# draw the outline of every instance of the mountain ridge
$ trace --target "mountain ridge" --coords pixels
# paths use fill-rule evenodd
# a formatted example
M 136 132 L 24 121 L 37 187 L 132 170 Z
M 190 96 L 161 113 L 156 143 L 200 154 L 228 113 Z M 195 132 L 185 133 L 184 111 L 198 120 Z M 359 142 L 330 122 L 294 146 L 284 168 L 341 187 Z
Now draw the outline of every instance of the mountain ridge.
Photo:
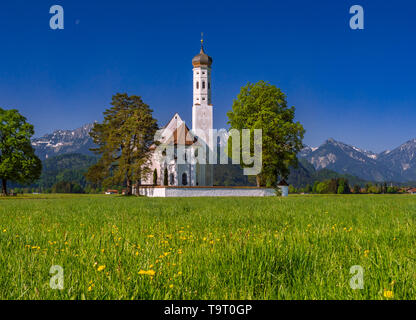
M 308 160 L 317 169 L 322 169 L 326 168 L 341 173 L 347 173 L 367 180 L 379 182 L 384 181 L 392 181 L 403 182 L 416 180 L 416 139 L 411 139 L 396 148 L 392 150 L 388 150 L 378 153 L 358 148 L 354 146 L 330 138 L 317 148 L 307 146 L 299 152 L 299 157 Z
M 87 155 L 92 155 L 92 152 L 88 149 L 95 147 L 95 146 L 89 134 L 94 124 L 91 122 L 73 130 L 56 130 L 52 133 L 44 135 L 40 137 L 32 139 L 32 144 L 39 158 L 42 160 L 48 159 L 50 157 L 71 153 L 77 153 Z
M 298 154 L 298 158 L 307 160 L 317 170 L 327 169 L 342 174 L 348 174 L 369 181 L 381 182 L 386 181 L 397 182 L 416 181 L 416 138 L 410 139 L 396 148 L 378 153 L 356 147 L 352 145 L 329 138 L 323 144 L 318 147 L 311 147 L 306 145 Z M 46 134 L 41 137 L 32 139 L 32 145 L 35 149 L 37 155 L 43 160 L 63 154 L 76 153 L 90 156 L 94 154 L 89 149 L 95 147 L 89 133 L 95 123 L 89 123 L 81 127 L 73 130 L 56 130 L 50 134 Z

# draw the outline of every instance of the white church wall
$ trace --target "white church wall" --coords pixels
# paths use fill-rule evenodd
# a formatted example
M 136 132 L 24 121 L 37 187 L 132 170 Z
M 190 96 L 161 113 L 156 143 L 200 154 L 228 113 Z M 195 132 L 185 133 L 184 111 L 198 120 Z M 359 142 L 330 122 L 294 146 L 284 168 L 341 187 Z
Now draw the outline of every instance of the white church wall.
M 210 187 L 195 188 L 189 187 L 190 188 L 182 187 L 167 187 L 169 188 L 158 187 L 154 188 L 150 187 L 140 188 L 140 195 L 144 195 L 150 197 L 257 197 L 276 196 L 275 190 L 270 188 L 240 188 L 236 187 L 232 188 L 214 187 L 210 188 Z
M 141 196 L 154 197 L 166 197 L 166 188 L 161 187 L 157 188 L 147 187 L 145 188 L 141 187 L 143 188 L 139 188 L 139 193 Z

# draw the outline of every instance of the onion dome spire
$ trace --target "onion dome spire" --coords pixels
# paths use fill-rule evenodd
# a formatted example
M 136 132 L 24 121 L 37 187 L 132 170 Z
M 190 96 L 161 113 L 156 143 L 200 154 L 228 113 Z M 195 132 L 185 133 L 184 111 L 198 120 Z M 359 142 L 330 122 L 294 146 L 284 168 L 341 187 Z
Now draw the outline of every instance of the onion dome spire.
M 192 63 L 194 67 L 205 66 L 211 66 L 213 59 L 204 52 L 203 44 L 204 42 L 203 37 L 203 33 L 201 33 L 201 46 L 200 53 L 193 58 Z

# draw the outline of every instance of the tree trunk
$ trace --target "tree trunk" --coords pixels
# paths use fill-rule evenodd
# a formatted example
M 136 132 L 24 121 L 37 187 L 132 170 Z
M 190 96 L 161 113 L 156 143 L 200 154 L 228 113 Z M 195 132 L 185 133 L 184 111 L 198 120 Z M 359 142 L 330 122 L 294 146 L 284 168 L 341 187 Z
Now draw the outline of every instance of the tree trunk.
M 127 187 L 126 194 L 127 196 L 131 196 L 132 194 L 132 183 L 130 179 L 127 179 Z
M 260 175 L 257 175 L 256 178 L 257 187 L 261 187 L 261 179 Z
M 135 183 L 135 194 L 133 195 L 138 196 L 140 196 L 140 192 L 139 188 L 140 186 L 140 182 L 138 179 Z
M 3 196 L 7 196 L 8 195 L 7 192 L 7 181 L 6 179 L 2 179 L 2 194 Z

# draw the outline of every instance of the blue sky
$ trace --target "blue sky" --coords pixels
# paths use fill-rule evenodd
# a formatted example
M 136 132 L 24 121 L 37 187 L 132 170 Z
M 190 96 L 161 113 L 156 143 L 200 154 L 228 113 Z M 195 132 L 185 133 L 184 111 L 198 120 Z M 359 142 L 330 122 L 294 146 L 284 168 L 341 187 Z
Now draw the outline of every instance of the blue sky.
M 306 128 L 305 143 L 316 147 L 329 137 L 370 150 L 379 151 L 392 148 L 416 136 L 416 55 L 416 2 L 397 0 L 393 2 L 356 0 L 272 1 L 146 1 L 120 0 L 116 1 L 68 0 L 38 1 L 14 0 L 0 3 L 0 106 L 4 108 L 18 108 L 35 126 L 37 136 L 59 129 L 72 129 L 93 121 L 102 119 L 102 113 L 109 105 L 112 95 L 117 92 L 140 95 L 154 110 L 154 115 L 162 126 L 177 111 L 190 124 L 192 101 L 192 57 L 199 52 L 200 32 L 204 31 L 206 52 L 213 57 L 213 88 L 214 123 L 217 128 L 226 127 L 226 115 L 241 87 L 249 81 L 265 80 L 281 88 L 287 95 L 289 104 L 296 106 L 296 117 Z M 351 30 L 349 26 L 349 8 L 355 4 L 363 5 L 365 12 L 365 30 Z M 49 8 L 55 4 L 62 5 L 65 11 L 65 30 L 51 30 L 49 26 Z

